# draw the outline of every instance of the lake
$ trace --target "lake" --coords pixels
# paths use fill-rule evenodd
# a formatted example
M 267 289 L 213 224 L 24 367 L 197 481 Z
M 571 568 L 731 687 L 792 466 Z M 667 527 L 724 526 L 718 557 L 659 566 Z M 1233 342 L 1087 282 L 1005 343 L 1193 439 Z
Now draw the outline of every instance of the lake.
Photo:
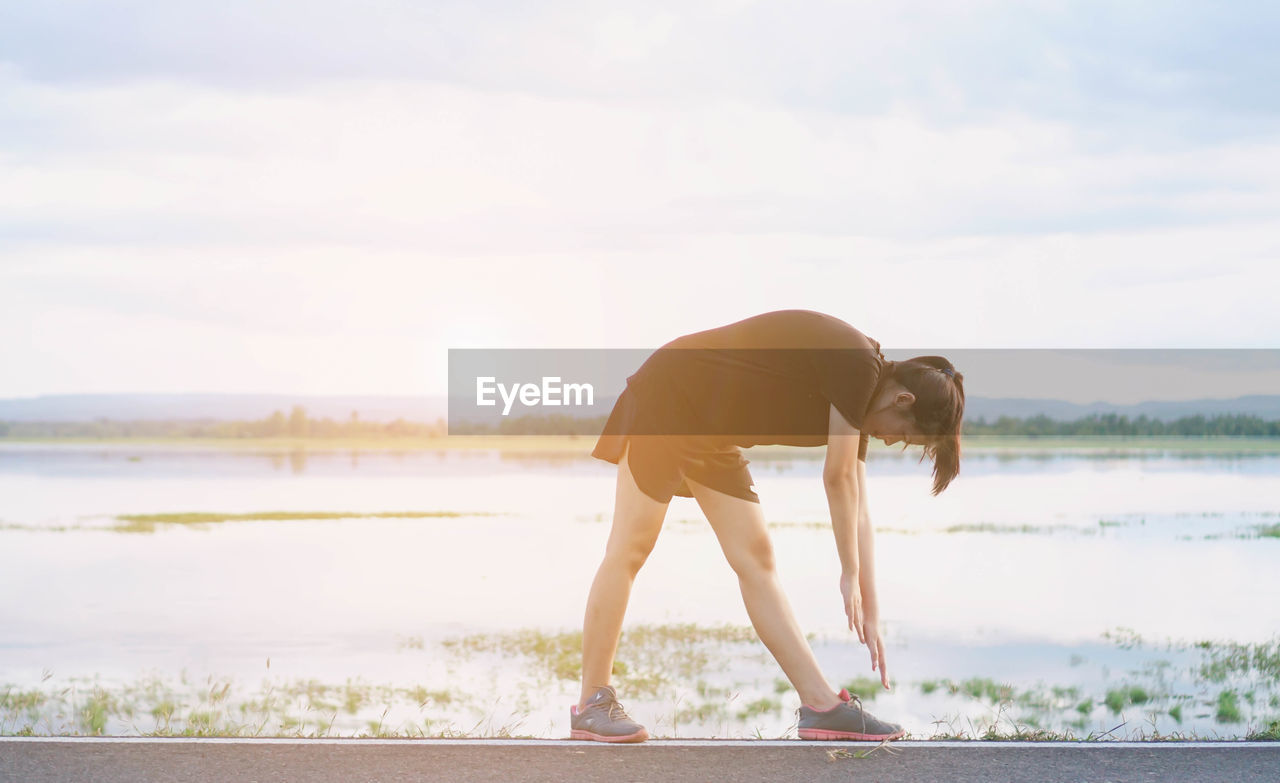
M 577 699 L 578 633 L 586 596 L 609 531 L 616 467 L 578 453 L 520 453 L 491 450 L 264 452 L 156 445 L 0 444 L 0 587 L 8 598 L 0 608 L 0 733 L 568 736 L 568 705 Z M 866 649 L 846 627 L 837 584 L 839 568 L 820 477 L 820 450 L 747 453 L 774 539 L 780 578 L 830 680 L 857 691 L 876 716 L 901 723 L 916 737 L 1001 735 L 1037 730 L 1127 739 L 1157 736 L 1242 737 L 1280 718 L 1280 454 L 1164 451 L 1120 454 L 991 451 L 966 454 L 959 478 L 940 497 L 929 496 L 929 467 L 913 453 L 873 452 L 868 462 L 869 500 L 876 533 L 876 570 L 892 691 L 880 689 Z M 675 498 L 661 538 L 633 589 L 615 682 L 631 714 L 660 736 L 793 736 L 798 700 L 751 631 L 733 576 L 694 500 Z M 168 516 L 188 512 L 213 514 L 203 520 Z

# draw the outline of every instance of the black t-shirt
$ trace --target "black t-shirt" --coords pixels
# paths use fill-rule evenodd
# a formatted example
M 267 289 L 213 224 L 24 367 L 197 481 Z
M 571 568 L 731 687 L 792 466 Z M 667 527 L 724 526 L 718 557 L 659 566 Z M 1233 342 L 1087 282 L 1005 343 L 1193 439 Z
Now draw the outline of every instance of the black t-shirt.
M 834 405 L 852 426 L 861 429 L 884 363 L 880 344 L 838 318 L 810 310 L 781 310 L 754 316 L 728 325 L 679 337 L 660 347 L 628 380 L 629 387 L 635 389 L 651 408 L 653 424 L 665 433 L 701 435 L 744 447 L 763 444 L 810 446 L 826 445 L 829 428 L 829 406 Z M 869 435 L 862 433 L 858 456 L 865 458 Z

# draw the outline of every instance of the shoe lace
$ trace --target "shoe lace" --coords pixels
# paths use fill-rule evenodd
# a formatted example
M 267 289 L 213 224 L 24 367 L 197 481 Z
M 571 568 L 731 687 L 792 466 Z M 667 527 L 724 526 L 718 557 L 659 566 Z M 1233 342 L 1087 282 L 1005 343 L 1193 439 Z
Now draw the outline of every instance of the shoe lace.
M 608 715 L 611 720 L 630 720 L 629 716 L 626 712 L 621 703 L 615 699 L 610 702 L 608 708 Z

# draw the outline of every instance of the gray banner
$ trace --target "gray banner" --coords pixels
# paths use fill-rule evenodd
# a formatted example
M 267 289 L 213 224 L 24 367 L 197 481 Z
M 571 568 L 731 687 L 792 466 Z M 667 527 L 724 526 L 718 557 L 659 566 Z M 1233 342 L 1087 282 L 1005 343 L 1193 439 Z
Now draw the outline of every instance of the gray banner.
M 966 429 L 988 425 L 983 434 L 1029 434 L 1013 426 L 1001 433 L 990 426 L 1002 418 L 1021 421 L 1037 417 L 1057 423 L 1111 417 L 1112 429 L 1099 425 L 1074 433 L 1060 424 L 1046 425 L 1046 434 L 1270 434 L 1266 431 L 1206 432 L 1174 431 L 1167 425 L 1188 417 L 1253 417 L 1269 423 L 1280 419 L 1280 349 L 929 349 L 884 349 L 885 359 L 903 361 L 915 356 L 945 356 L 962 375 L 966 399 Z M 651 349 L 449 349 L 449 434 L 598 434 L 631 376 L 658 351 Z M 755 353 L 778 354 L 783 348 L 761 352 L 739 349 L 718 352 L 749 363 Z M 1145 425 L 1152 432 L 1137 432 L 1116 423 L 1118 416 L 1130 422 L 1163 422 L 1162 426 Z M 821 351 L 837 362 L 843 350 Z

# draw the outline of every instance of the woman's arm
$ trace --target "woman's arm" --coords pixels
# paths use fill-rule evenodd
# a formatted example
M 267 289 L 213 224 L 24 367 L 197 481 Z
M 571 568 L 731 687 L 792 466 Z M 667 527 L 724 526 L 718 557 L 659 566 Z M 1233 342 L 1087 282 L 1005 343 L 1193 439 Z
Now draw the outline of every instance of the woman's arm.
M 874 555 L 874 535 L 869 513 L 865 461 L 859 459 L 857 469 L 859 491 L 858 496 L 858 514 L 857 535 L 859 563 L 859 582 L 864 613 L 870 618 L 878 619 L 878 602 L 875 584 Z
M 858 453 L 860 431 L 848 423 L 835 407 L 831 405 L 827 451 L 823 474 L 823 479 L 830 510 L 833 530 L 842 571 L 839 582 L 850 629 L 858 632 L 860 640 L 863 640 L 863 615 L 861 603 L 859 541 L 860 477 Z
M 857 577 L 859 571 L 858 531 L 860 512 L 860 462 L 857 458 L 860 432 L 846 421 L 835 407 L 831 405 L 827 449 L 823 472 L 823 479 L 829 504 L 835 538 L 843 572 Z
M 885 662 L 885 650 L 879 627 L 879 607 L 875 584 L 874 555 L 874 536 L 868 508 L 868 498 L 865 468 L 865 461 L 859 460 L 857 470 L 859 490 L 858 499 L 859 508 L 858 525 L 859 560 L 860 564 L 859 587 L 865 624 L 859 631 L 860 641 L 868 646 L 871 657 L 872 670 L 880 669 L 882 683 L 886 690 L 890 688 Z

